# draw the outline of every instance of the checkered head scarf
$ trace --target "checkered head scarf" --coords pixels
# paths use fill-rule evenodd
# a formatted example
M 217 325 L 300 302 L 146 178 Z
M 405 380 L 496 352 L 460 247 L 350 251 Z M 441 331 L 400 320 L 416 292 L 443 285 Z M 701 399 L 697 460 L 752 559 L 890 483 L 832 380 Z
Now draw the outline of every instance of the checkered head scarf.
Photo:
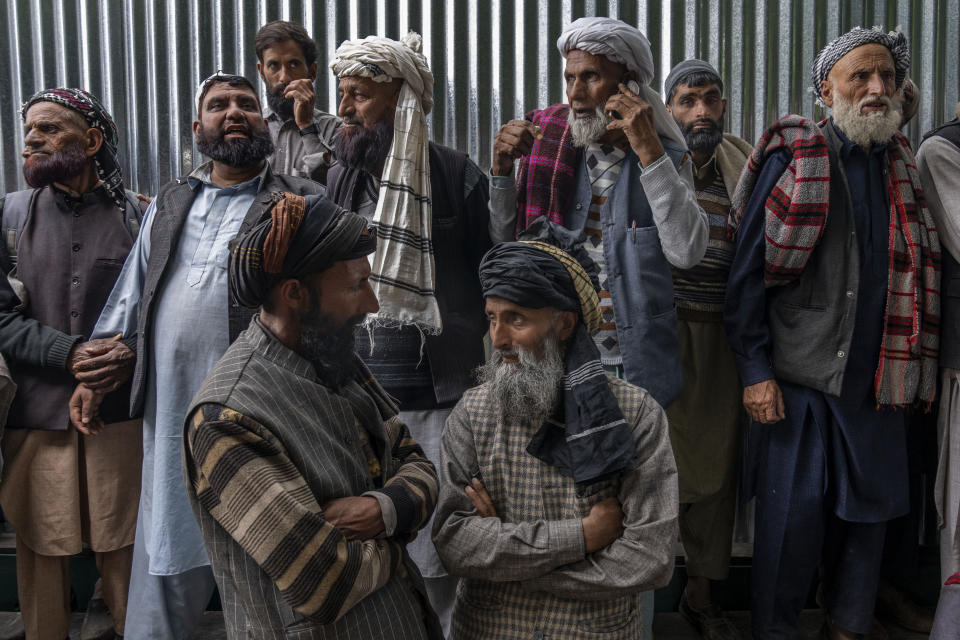
M 120 210 L 125 210 L 126 202 L 118 154 L 119 134 L 113 119 L 97 98 L 85 90 L 76 88 L 57 88 L 43 90 L 33 95 L 21 108 L 21 117 L 25 121 L 29 108 L 39 102 L 51 102 L 68 108 L 82 115 L 90 127 L 99 129 L 103 135 L 103 142 L 100 149 L 94 157 L 97 174 L 114 201 Z
M 372 258 L 370 281 L 380 303 L 380 310 L 366 319 L 368 326 L 396 327 L 414 325 L 422 334 L 437 335 L 442 331 L 442 321 L 435 292 L 436 278 L 432 239 L 432 197 L 430 177 L 429 142 L 425 116 L 433 107 L 433 76 L 422 50 L 422 40 L 419 34 L 412 32 L 399 41 L 374 35 L 341 43 L 329 67 L 337 77 L 364 77 L 380 83 L 403 79 L 394 116 L 393 139 L 385 160 L 373 222 L 378 238 L 377 249 Z
M 830 71 L 837 62 L 848 53 L 857 47 L 873 43 L 881 44 L 888 48 L 893 58 L 895 69 L 896 89 L 902 88 L 910 63 L 910 54 L 905 35 L 898 29 L 885 34 L 879 26 L 869 29 L 855 26 L 855 28 L 831 41 L 821 50 L 814 61 L 811 76 L 812 87 L 820 106 L 826 106 L 822 99 L 821 86 L 823 81 L 827 79 Z

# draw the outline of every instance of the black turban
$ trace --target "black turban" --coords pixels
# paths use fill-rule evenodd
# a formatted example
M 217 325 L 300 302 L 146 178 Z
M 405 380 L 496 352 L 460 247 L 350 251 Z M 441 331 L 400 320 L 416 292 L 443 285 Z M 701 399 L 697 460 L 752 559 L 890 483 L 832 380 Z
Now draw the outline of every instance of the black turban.
M 478 270 L 484 297 L 496 296 L 527 308 L 553 308 L 577 313 L 581 320 L 564 347 L 564 373 L 561 392 L 562 402 L 555 418 L 546 420 L 527 446 L 528 453 L 553 466 L 579 484 L 593 482 L 628 469 L 635 457 L 634 441 L 629 427 L 606 379 L 598 348 L 589 334 L 599 328 L 601 315 L 596 287 L 596 266 L 581 246 L 581 237 L 541 216 L 531 224 L 518 242 L 502 243 L 492 248 L 484 257 Z
M 281 280 L 301 277 L 322 272 L 337 262 L 366 256 L 376 249 L 376 236 L 361 215 L 342 209 L 325 197 L 320 195 L 300 196 L 288 193 L 275 194 L 276 203 L 262 221 L 237 240 L 231 251 L 229 269 L 231 291 L 237 302 L 246 307 L 255 308 L 261 305 L 274 285 Z
M 521 242 L 501 243 L 490 250 L 484 257 L 480 266 L 479 275 L 483 295 L 499 297 L 529 308 L 551 307 L 580 314 L 589 332 L 594 332 L 599 326 L 601 315 L 597 293 L 598 285 L 596 266 L 582 247 L 582 237 L 542 217 L 535 219 L 521 237 Z

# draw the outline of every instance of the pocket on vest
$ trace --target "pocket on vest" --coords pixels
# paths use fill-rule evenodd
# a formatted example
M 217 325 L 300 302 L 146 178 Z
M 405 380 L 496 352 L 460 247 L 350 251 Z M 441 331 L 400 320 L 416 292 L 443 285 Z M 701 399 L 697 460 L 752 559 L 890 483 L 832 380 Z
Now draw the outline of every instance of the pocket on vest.
M 669 266 L 663 252 L 657 228 L 653 226 L 626 229 L 629 256 L 625 256 L 624 271 L 635 269 L 639 275 L 640 293 L 644 298 L 647 316 L 659 316 L 672 310 L 674 306 L 673 282 Z

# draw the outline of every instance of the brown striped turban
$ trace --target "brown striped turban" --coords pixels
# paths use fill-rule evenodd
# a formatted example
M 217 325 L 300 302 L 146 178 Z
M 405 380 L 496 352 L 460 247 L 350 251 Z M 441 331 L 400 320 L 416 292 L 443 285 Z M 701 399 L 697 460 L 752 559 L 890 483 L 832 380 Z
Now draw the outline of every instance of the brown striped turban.
M 270 214 L 239 239 L 231 251 L 229 269 L 231 291 L 237 302 L 246 307 L 255 308 L 261 305 L 274 285 L 281 280 L 301 277 L 322 272 L 337 262 L 362 257 L 374 251 L 376 244 L 376 237 L 362 216 L 341 208 L 325 197 L 320 195 L 300 196 L 289 193 L 277 194 Z

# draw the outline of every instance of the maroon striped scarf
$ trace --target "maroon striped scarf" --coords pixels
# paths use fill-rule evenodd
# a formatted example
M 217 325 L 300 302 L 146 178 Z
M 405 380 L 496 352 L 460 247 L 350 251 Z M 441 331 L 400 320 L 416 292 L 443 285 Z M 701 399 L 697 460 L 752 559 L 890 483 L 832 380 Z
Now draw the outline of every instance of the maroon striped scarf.
M 579 151 L 573 144 L 567 119 L 569 105 L 557 104 L 542 110 L 535 110 L 528 113 L 525 118 L 540 127 L 540 136 L 534 140 L 530 154 L 522 158 L 517 176 L 517 233 L 527 228 L 532 221 L 541 216 L 546 216 L 551 221 L 562 225 L 564 213 L 575 188 L 575 174 L 579 158 Z
M 887 146 L 888 179 L 887 192 L 890 203 L 888 289 L 881 352 L 873 383 L 878 405 L 905 406 L 917 401 L 930 404 L 935 397 L 939 343 L 939 312 L 940 246 L 933 220 L 926 205 L 914 157 L 907 140 L 897 133 Z M 790 114 L 765 131 L 748 160 L 733 198 L 729 223 L 731 233 L 735 233 L 767 156 L 784 149 L 792 155 L 791 162 L 769 195 L 765 205 L 765 286 L 770 287 L 786 284 L 800 277 L 823 232 L 829 208 L 829 159 L 826 141 L 818 126 L 806 118 Z

